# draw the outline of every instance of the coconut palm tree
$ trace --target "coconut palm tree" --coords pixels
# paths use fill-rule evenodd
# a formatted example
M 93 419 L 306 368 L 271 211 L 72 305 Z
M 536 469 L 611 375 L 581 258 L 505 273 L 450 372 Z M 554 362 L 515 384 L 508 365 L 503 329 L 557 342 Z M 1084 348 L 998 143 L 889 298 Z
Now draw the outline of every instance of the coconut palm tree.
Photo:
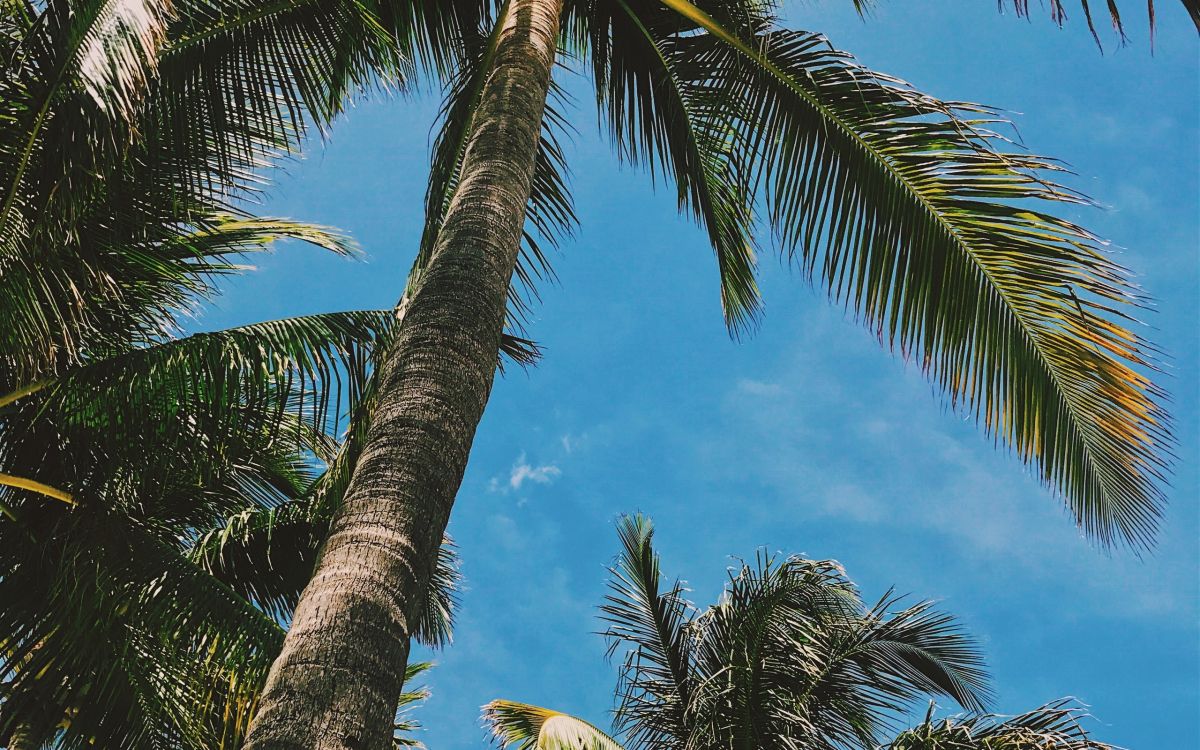
M 918 360 L 952 402 L 1006 444 L 1066 501 L 1080 527 L 1099 544 L 1148 546 L 1162 505 L 1161 481 L 1172 443 L 1161 392 L 1152 380 L 1156 354 L 1129 323 L 1144 298 L 1089 231 L 1050 212 L 1056 205 L 1088 202 L 1052 179 L 1062 168 L 1053 160 L 1007 148 L 987 107 L 939 101 L 889 77 L 864 69 L 818 34 L 782 28 L 766 3 L 744 0 L 508 0 L 476 36 L 463 27 L 428 191 L 426 231 L 400 307 L 402 319 L 377 372 L 377 402 L 349 488 L 272 672 L 247 746 L 254 748 L 375 746 L 383 742 L 407 653 L 407 642 L 490 390 L 501 333 L 521 312 L 512 280 L 536 280 L 544 260 L 526 234 L 561 235 L 574 221 L 554 132 L 565 116 L 553 98 L 555 61 L 565 51 L 591 72 L 602 119 L 620 156 L 674 181 L 681 210 L 704 225 L 715 251 L 725 317 L 734 332 L 750 327 L 758 311 L 754 250 L 763 236 L 870 327 L 887 346 Z
M 980 654 L 951 618 L 924 602 L 896 610 L 900 600 L 888 593 L 872 606 L 866 606 L 838 563 L 791 557 L 781 560 L 760 553 L 756 561 L 733 570 L 719 602 L 701 611 L 683 598 L 682 584 L 664 582 L 649 520 L 636 515 L 617 523 L 623 549 L 611 573 L 610 592 L 601 608 L 612 653 L 624 651 L 614 731 L 630 750 L 695 750 L 741 748 L 760 750 L 943 750 L 1101 750 L 1109 746 L 1090 741 L 1069 704 L 1061 701 L 1008 720 L 979 713 L 987 696 Z M 484 707 L 484 717 L 501 747 L 529 750 L 622 750 L 622 745 L 595 726 L 558 711 L 499 699 Z M 935 722 L 932 705 L 924 723 L 884 741 L 917 697 L 946 695 L 973 714 Z
M 0 10 L 0 120 L 0 318 L 0 532 L 0 736 L 18 745 L 133 747 L 232 747 L 244 732 L 268 666 L 282 644 L 282 626 L 184 555 L 197 536 L 235 512 L 304 500 L 325 483 L 316 476 L 323 461 L 335 459 L 338 408 L 357 410 L 374 344 L 392 326 L 393 311 L 354 311 L 297 318 L 178 338 L 179 318 L 215 289 L 214 279 L 240 270 L 237 259 L 282 238 L 301 239 L 345 255 L 354 249 L 344 236 L 321 227 L 250 216 L 233 203 L 254 185 L 250 167 L 293 146 L 280 120 L 244 109 L 222 121 L 199 107 L 177 128 L 177 107 L 201 100 L 217 111 L 220 103 L 184 90 L 162 97 L 151 74 L 175 63 L 160 52 L 169 39 L 167 6 L 144 3 L 5 3 Z M 204 83 L 203 69 L 187 80 Z
M 354 458 L 372 349 L 393 325 L 393 310 L 323 314 L 177 338 L 180 317 L 215 290 L 214 279 L 241 270 L 236 260 L 284 237 L 303 240 L 345 255 L 354 249 L 345 236 L 321 227 L 250 216 L 237 206 L 258 187 L 257 170 L 294 150 L 306 123 L 295 107 L 324 124 L 366 72 L 395 79 L 404 52 L 358 4 L 285 4 L 251 19 L 256 4 L 97 2 L 79 4 L 14 2 L 0 6 L 0 48 L 7 63 L 0 76 L 0 239 L 0 306 L 6 323 L 0 335 L 0 583 L 4 596 L 0 658 L 0 736 L 18 744 L 97 744 L 109 747 L 231 747 L 239 744 L 265 676 Z M 434 644 L 447 640 L 453 594 L 438 586 L 414 635 Z M 280 581 L 238 563 L 237 550 L 254 553 Z M 536 352 L 510 337 L 505 351 L 524 362 Z M 328 434 L 346 423 L 338 409 L 349 414 L 350 439 L 340 447 Z M 295 533 L 287 549 L 279 540 L 283 518 Z M 233 85 L 253 65 L 263 66 L 247 85 Z M 437 582 L 453 582 L 453 570 L 443 565 Z

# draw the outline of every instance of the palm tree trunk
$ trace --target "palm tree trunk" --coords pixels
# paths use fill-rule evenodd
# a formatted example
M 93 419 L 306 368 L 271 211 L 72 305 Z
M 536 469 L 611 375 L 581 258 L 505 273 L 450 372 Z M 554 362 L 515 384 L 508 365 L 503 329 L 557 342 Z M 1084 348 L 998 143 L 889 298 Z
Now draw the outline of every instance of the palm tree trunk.
M 400 328 L 379 369 L 377 399 L 363 450 L 342 507 L 331 528 L 313 576 L 300 599 L 280 656 L 274 663 L 247 739 L 246 750 L 388 749 L 409 648 L 410 624 L 415 621 L 496 369 L 508 289 L 517 259 L 550 76 L 556 52 L 562 0 L 512 0 L 499 33 L 494 72 L 484 86 L 460 181 L 431 260 L 408 305 Z

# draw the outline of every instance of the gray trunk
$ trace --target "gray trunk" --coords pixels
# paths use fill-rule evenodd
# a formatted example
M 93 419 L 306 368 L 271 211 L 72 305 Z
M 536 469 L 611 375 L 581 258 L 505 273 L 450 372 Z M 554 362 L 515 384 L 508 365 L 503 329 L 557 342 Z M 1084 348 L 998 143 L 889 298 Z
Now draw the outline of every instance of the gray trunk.
M 562 0 L 513 0 L 500 30 L 494 73 L 484 85 L 460 180 L 431 260 L 407 307 L 401 327 L 380 368 L 378 398 L 364 447 L 342 508 L 334 522 L 313 575 L 300 600 L 281 653 L 272 668 L 245 746 L 249 750 L 382 750 L 390 746 L 394 718 L 409 650 L 410 624 L 415 622 L 496 368 L 509 284 L 516 264 L 549 81 L 556 52 Z

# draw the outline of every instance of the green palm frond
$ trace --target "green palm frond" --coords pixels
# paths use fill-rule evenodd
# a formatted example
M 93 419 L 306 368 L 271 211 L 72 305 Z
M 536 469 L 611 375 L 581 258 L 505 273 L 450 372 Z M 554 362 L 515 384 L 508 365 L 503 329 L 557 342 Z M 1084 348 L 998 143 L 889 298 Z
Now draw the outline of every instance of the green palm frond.
M 424 744 L 412 736 L 422 728 L 421 723 L 410 715 L 415 705 L 428 699 L 431 694 L 430 690 L 423 686 L 412 686 L 415 680 L 434 666 L 431 662 L 417 662 L 406 665 L 403 685 L 404 689 L 400 697 L 394 727 L 393 748 L 425 748 Z
M 815 34 L 771 29 L 769 17 L 751 18 L 741 26 L 724 25 L 687 0 L 662 1 L 707 33 L 681 38 L 676 48 L 702 75 L 693 85 L 723 89 L 741 115 L 726 126 L 744 129 L 755 150 L 748 165 L 783 250 L 892 348 L 918 361 L 949 398 L 1036 469 L 1040 479 L 1064 496 L 1080 528 L 1103 545 L 1127 543 L 1141 549 L 1151 543 L 1163 502 L 1162 486 L 1174 446 L 1162 390 L 1153 382 L 1157 353 L 1131 326 L 1145 298 L 1089 231 L 1045 211 L 1056 204 L 1086 204 L 1086 198 L 1050 180 L 1062 167 L 1050 159 L 999 148 L 1000 138 L 988 129 L 996 116 L 985 107 L 932 100 L 894 79 L 866 70 Z
M 339 419 L 329 413 L 347 395 L 351 404 L 356 402 L 367 379 L 370 348 L 379 337 L 386 335 L 392 320 L 391 310 L 328 313 L 276 320 L 208 333 L 201 333 L 111 357 L 70 370 L 54 385 L 46 388 L 44 399 L 56 403 L 68 419 L 94 422 L 101 419 L 113 424 L 141 425 L 163 415 L 163 409 L 184 410 L 196 404 L 214 405 L 243 403 L 252 407 L 272 395 L 269 391 L 280 388 L 297 392 L 299 413 L 319 427 Z
M 162 59 L 155 100 L 162 114 L 153 119 L 149 139 L 184 151 L 189 162 L 209 165 L 227 178 L 298 147 L 309 123 L 324 128 L 341 112 L 350 95 L 379 85 L 401 84 L 411 76 L 411 67 L 399 43 L 378 14 L 378 4 L 340 0 L 276 0 L 272 2 L 225 0 L 221 2 L 182 2 Z
M 0 527 L 5 549 L 0 555 L 4 639 L 0 663 L 7 678 L 0 690 L 6 710 L 0 721 L 0 735 L 7 733 L 31 703 L 45 710 L 55 706 L 65 720 L 65 745 L 89 742 L 112 748 L 153 746 L 232 747 L 252 714 L 255 697 L 283 638 L 280 627 L 163 543 L 157 535 L 117 517 L 86 509 L 49 525 L 35 517 Z
M 887 750 L 1119 750 L 1114 746 L 1092 739 L 1081 723 L 1087 714 L 1065 698 L 1021 715 L 1009 717 L 982 715 L 949 718 L 937 722 L 930 716 L 920 725 L 905 731 L 885 746 Z
M 1127 40 L 1119 6 L 1116 0 L 1107 0 L 1106 8 L 1113 29 L 1119 36 L 1122 43 Z M 1048 10 L 1053 21 L 1061 26 L 1068 20 L 1068 9 L 1062 0 L 1050 0 L 1040 5 Z M 1083 14 L 1089 30 L 1099 46 L 1101 42 L 1089 0 L 1079 0 L 1079 9 Z M 1182 0 L 1184 6 L 1200 32 L 1200 5 L 1194 0 Z M 1156 9 L 1154 0 L 1146 0 L 1146 9 L 1152 39 L 1157 21 Z M 1018 16 L 1029 16 L 1031 12 L 1029 0 L 1011 0 L 1011 4 Z M 1007 3 L 1001 0 L 1002 7 Z
M 0 410 L 0 468 L 6 473 L 48 483 L 75 496 L 77 502 L 102 504 L 111 510 L 122 506 L 145 522 L 167 528 L 173 523 L 203 527 L 252 503 L 268 507 L 301 495 L 315 481 L 314 460 L 332 458 L 338 449 L 326 432 L 337 427 L 343 398 L 353 409 L 368 380 L 370 349 L 391 323 L 391 311 L 358 311 L 288 319 L 188 337 L 121 354 L 74 368 Z
M 752 324 L 761 306 L 755 274 L 756 262 L 753 235 L 753 197 L 742 157 L 749 148 L 743 132 L 727 126 L 735 100 L 717 88 L 695 85 L 696 77 L 706 75 L 676 53 L 680 30 L 679 17 L 661 8 L 653 9 L 641 1 L 607 0 L 588 7 L 579 33 L 586 35 L 601 116 L 621 158 L 644 166 L 654 178 L 659 171 L 676 186 L 679 209 L 704 226 L 717 259 L 723 313 L 731 330 L 738 331 Z
M 850 629 L 848 659 L 871 678 L 867 684 L 884 698 L 880 702 L 895 701 L 897 705 L 914 700 L 921 695 L 946 695 L 970 711 L 981 711 L 990 698 L 982 656 L 976 643 L 966 635 L 953 616 L 934 610 L 932 602 L 921 602 L 898 611 L 890 611 L 900 601 L 888 593 Z
M 591 724 L 567 714 L 532 705 L 503 700 L 494 700 L 483 707 L 483 717 L 485 722 L 490 725 L 494 739 L 501 748 L 517 750 L 623 750 L 619 743 Z
M 668 741 L 685 739 L 690 731 L 687 716 L 699 689 L 694 680 L 692 646 L 687 627 L 691 605 L 684 599 L 682 584 L 678 581 L 663 590 L 659 556 L 653 547 L 653 525 L 647 517 L 637 515 L 623 517 L 617 524 L 622 551 L 614 567 L 610 569 L 609 593 L 600 609 L 611 656 L 621 647 L 629 647 L 621 671 L 617 725 L 634 746 L 665 747 Z
M 104 137 L 132 117 L 143 98 L 165 39 L 171 4 L 162 0 L 90 0 L 79 3 L 47 3 L 43 8 L 12 4 L 3 12 L 4 36 L 12 51 L 11 65 L 0 80 L 3 118 L 11 124 L 0 138 L 0 227 L 1 249 L 10 250 L 10 238 L 24 203 L 23 184 L 38 167 L 38 150 L 61 107 L 83 115 L 95 132 L 87 134 L 90 142 L 102 146 Z M 75 102 L 85 96 L 91 106 Z

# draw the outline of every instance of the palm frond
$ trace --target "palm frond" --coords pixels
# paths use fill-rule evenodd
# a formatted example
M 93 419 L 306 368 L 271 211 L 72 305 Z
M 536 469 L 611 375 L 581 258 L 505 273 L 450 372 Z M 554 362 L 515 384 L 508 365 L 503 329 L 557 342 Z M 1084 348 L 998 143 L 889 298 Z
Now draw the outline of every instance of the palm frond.
M 483 719 L 491 728 L 494 739 L 500 748 L 519 750 L 624 750 L 615 740 L 591 724 L 570 715 L 537 706 L 504 700 L 494 700 L 483 707 Z
M 396 715 L 392 744 L 394 748 L 426 748 L 414 735 L 422 728 L 421 722 L 411 716 L 411 712 L 417 704 L 429 698 L 431 691 L 423 686 L 413 686 L 413 681 L 433 667 L 432 662 L 414 662 L 406 666 L 403 685 L 404 690 L 401 694 Z
M 79 419 L 96 420 L 104 412 L 113 423 L 144 424 L 149 413 L 161 414 L 161 408 L 186 409 L 199 402 L 245 403 L 253 405 L 275 388 L 294 389 L 299 395 L 300 412 L 316 426 L 341 421 L 328 411 L 340 403 L 345 389 L 350 403 L 357 402 L 367 378 L 371 345 L 388 331 L 392 320 L 390 310 L 329 313 L 270 321 L 214 332 L 197 334 L 126 353 L 72 369 L 54 385 L 42 391 L 42 399 L 62 404 L 62 409 Z
M 610 574 L 609 591 L 600 609 L 611 656 L 621 647 L 628 648 L 621 671 L 616 725 L 629 736 L 630 743 L 639 747 L 666 747 L 669 742 L 687 737 L 690 730 L 687 718 L 696 688 L 692 672 L 692 648 L 686 629 L 690 606 L 683 596 L 683 588 L 679 581 L 663 590 L 659 557 L 653 546 L 653 525 L 647 517 L 638 515 L 624 517 L 617 522 L 622 551 Z
M 741 157 L 748 148 L 743 132 L 727 126 L 735 100 L 725 91 L 695 83 L 706 75 L 677 53 L 676 46 L 681 43 L 679 17 L 664 9 L 620 0 L 609 0 L 587 7 L 579 33 L 586 36 L 601 115 L 620 157 L 644 167 L 655 177 L 660 170 L 676 186 L 679 208 L 705 227 L 716 256 L 720 281 L 722 309 L 728 326 L 735 332 L 753 324 L 761 303 L 755 275 L 756 257 L 753 235 L 752 193 Z
M 1114 0 L 1106 0 L 1106 8 L 1112 27 L 1122 43 L 1128 41 L 1118 3 Z M 1040 5 L 1049 11 L 1052 20 L 1061 27 L 1068 19 L 1068 9 L 1062 0 L 1050 0 Z M 1101 44 L 1089 0 L 1079 0 L 1079 9 L 1083 14 L 1088 28 L 1097 44 Z M 1200 5 L 1194 0 L 1181 0 L 1199 31 L 1200 31 Z M 1146 8 L 1151 37 L 1153 39 L 1157 21 L 1157 17 L 1154 0 L 1146 0 Z M 1011 0 L 1011 4 L 1018 16 L 1029 16 L 1031 12 L 1029 0 Z M 999 4 L 1002 8 L 1007 4 L 1006 0 L 999 0 Z
M 895 80 L 865 69 L 815 34 L 771 29 L 769 17 L 751 18 L 745 27 L 725 26 L 687 0 L 663 1 L 706 32 L 679 42 L 680 54 L 692 58 L 704 77 L 694 85 L 715 86 L 739 98 L 734 110 L 743 114 L 726 126 L 744 129 L 755 150 L 748 165 L 785 253 L 876 333 L 883 344 L 917 360 L 948 397 L 1035 469 L 1041 480 L 1064 496 L 1080 528 L 1103 545 L 1126 543 L 1140 549 L 1151 544 L 1164 499 L 1161 488 L 1174 445 L 1162 389 L 1152 381 L 1158 354 L 1131 326 L 1146 299 L 1088 230 L 1046 212 L 1052 205 L 1085 205 L 1088 199 L 1050 180 L 1062 167 L 1052 160 L 1000 147 L 1001 138 L 990 129 L 996 114 L 981 106 L 936 101 Z
M 338 499 L 310 494 L 272 507 L 249 507 L 231 516 L 218 527 L 204 533 L 193 543 L 188 555 L 198 566 L 278 621 L 288 621 L 304 587 L 308 582 L 338 503 Z M 447 535 L 440 547 L 422 615 L 414 627 L 414 638 L 429 647 L 442 647 L 452 642 L 453 624 L 463 582 L 454 541 Z
M 7 678 L 0 691 L 6 709 L 0 721 L 0 735 L 7 733 L 30 706 L 56 710 L 65 720 L 64 744 L 71 747 L 80 742 L 115 748 L 148 746 L 233 747 L 253 712 L 254 700 L 283 636 L 278 626 L 138 525 L 88 509 L 49 525 L 33 517 L 0 525 L 5 550 L 0 556 L 4 638 L 0 666 Z
M 910 701 L 921 695 L 944 695 L 953 699 L 969 711 L 982 711 L 990 698 L 982 656 L 977 643 L 964 632 L 953 616 L 934 610 L 932 602 L 921 602 L 896 612 L 889 612 L 900 601 L 889 594 L 881 599 L 862 619 L 852 638 L 854 643 L 851 656 L 870 677 L 870 686 L 889 700 Z
M 1092 739 L 1081 723 L 1087 715 L 1068 699 L 1056 701 L 1021 715 L 1010 717 L 987 715 L 949 718 L 935 722 L 930 715 L 922 724 L 903 732 L 886 746 L 886 750 L 1119 750 L 1115 746 Z

